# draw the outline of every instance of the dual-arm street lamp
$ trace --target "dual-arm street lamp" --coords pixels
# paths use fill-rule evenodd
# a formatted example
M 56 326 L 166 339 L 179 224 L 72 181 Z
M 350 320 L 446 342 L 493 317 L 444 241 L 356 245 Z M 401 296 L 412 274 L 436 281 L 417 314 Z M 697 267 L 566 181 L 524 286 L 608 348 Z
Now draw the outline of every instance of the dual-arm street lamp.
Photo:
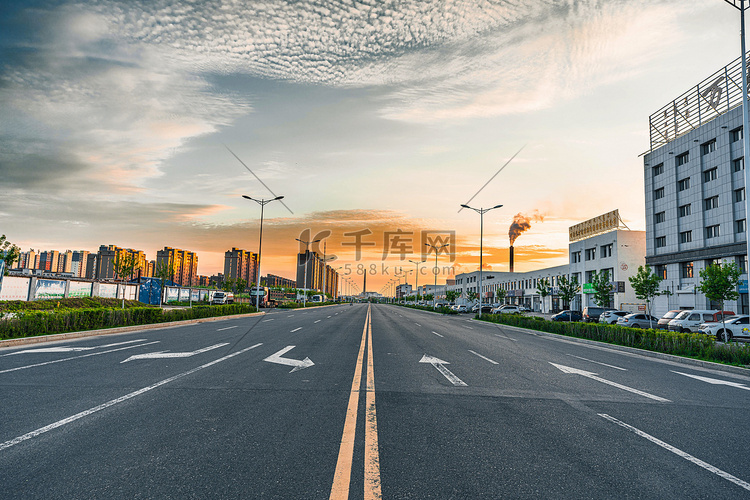
M 437 295 L 436 290 L 437 292 L 437 286 L 438 264 L 438 258 L 439 250 L 445 247 L 449 246 L 449 242 L 440 246 L 433 245 L 428 243 L 424 244 L 429 247 L 435 251 L 435 263 L 434 274 L 435 278 L 434 285 L 435 290 L 433 294 L 433 310 L 435 307 L 436 299 Z
M 311 241 L 311 242 L 304 241 L 296 237 L 295 240 L 306 245 L 305 256 L 305 266 L 304 279 L 303 304 L 303 308 L 306 307 L 306 299 L 308 286 L 307 285 L 307 273 L 308 261 L 309 245 L 321 241 L 320 239 Z
M 259 236 L 259 241 L 258 256 L 256 276 L 256 308 L 259 309 L 260 297 L 261 266 L 262 231 L 263 226 L 264 210 L 265 205 L 273 201 L 281 200 L 285 196 L 278 196 L 272 199 L 264 200 L 266 199 L 255 199 L 246 195 L 242 195 L 243 198 L 257 202 L 261 207 L 260 227 Z
M 483 215 L 487 212 L 494 209 L 502 207 L 504 205 L 500 204 L 490 208 L 484 209 L 481 208 L 477 209 L 464 204 L 462 204 L 461 207 L 473 210 L 480 214 L 480 254 L 479 277 L 479 302 L 478 311 L 480 318 L 482 314 L 482 272 L 483 260 L 482 262 L 483 254 Z
M 416 299 L 415 304 L 419 302 L 419 292 L 418 283 L 419 269 L 419 265 L 427 261 L 425 260 L 419 261 L 415 261 L 410 259 L 409 262 L 416 264 L 416 276 L 415 280 L 416 280 L 415 286 L 417 291 L 416 294 Z

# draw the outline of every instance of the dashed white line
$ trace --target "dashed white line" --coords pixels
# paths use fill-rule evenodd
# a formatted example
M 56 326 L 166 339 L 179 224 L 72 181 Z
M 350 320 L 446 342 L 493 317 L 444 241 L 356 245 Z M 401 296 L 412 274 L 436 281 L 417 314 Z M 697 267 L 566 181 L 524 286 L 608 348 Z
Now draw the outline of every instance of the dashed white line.
M 421 325 L 417 323 L 415 323 L 416 326 L 421 327 Z
M 302 329 L 302 327 L 299 327 L 295 329 L 290 331 L 290 333 L 293 333 L 297 331 Z
M 750 483 L 742 480 L 683 451 L 669 444 L 634 427 L 606 414 L 597 414 L 600 416 L 636 434 L 681 457 L 741 487 L 750 491 Z
M 229 326 L 231 327 L 220 328 L 222 329 L 218 329 L 215 331 L 222 331 L 235 328 L 238 328 L 238 326 Z
M 623 371 L 627 371 L 627 369 L 599 362 L 585 358 L 570 354 L 567 354 L 567 355 L 575 358 L 593 363 L 612 368 Z
M 318 320 L 314 321 L 314 323 L 317 323 L 321 321 L 322 320 Z
M 469 352 L 493 364 L 498 365 L 499 363 L 480 354 L 472 350 L 469 350 Z
M 271 319 L 262 320 L 262 322 L 267 322 L 272 321 L 275 319 L 273 318 L 269 318 Z
M 472 327 L 466 326 L 464 327 L 468 329 L 474 329 Z
M 434 331 L 432 331 L 432 333 L 442 338 L 444 338 L 444 336 Z

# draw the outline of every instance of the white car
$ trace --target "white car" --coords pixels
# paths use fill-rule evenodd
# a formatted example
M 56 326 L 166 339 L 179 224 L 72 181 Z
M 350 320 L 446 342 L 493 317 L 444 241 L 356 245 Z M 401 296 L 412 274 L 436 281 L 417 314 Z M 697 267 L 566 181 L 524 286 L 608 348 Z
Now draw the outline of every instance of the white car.
M 711 336 L 715 336 L 718 341 L 724 341 L 724 331 L 726 328 L 727 340 L 731 340 L 733 337 L 750 338 L 750 316 L 746 315 L 738 315 L 725 319 L 724 323 L 720 322 L 714 322 L 702 323 L 699 327 L 699 332 Z
M 619 318 L 631 314 L 627 311 L 608 310 L 602 313 L 599 318 L 598 322 L 601 323 L 612 324 L 616 324 Z

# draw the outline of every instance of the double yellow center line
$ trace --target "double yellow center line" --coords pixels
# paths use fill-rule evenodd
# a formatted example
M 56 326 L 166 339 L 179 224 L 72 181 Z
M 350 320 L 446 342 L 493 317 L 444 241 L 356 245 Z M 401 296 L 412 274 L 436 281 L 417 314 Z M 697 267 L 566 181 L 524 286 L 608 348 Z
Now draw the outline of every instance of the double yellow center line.
M 367 313 L 350 394 L 345 423 L 330 498 L 332 500 L 347 500 L 349 496 L 349 491 L 353 459 L 359 399 L 359 395 L 361 391 L 362 371 L 366 351 L 367 353 L 366 376 L 365 438 L 364 463 L 364 499 L 382 499 L 380 476 L 375 397 L 372 343 L 371 306 L 369 304 Z

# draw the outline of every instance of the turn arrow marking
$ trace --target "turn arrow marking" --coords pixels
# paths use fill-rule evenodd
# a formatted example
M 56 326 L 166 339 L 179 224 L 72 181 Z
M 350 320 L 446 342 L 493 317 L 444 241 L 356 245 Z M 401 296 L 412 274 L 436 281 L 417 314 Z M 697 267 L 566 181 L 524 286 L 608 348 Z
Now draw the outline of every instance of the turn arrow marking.
M 307 356 L 303 361 L 283 357 L 281 356 L 296 347 L 292 345 L 293 346 L 288 346 L 283 349 L 264 359 L 264 361 L 272 363 L 285 365 L 295 367 L 288 373 L 291 373 L 315 365 Z
M 670 400 L 663 398 L 626 386 L 598 377 L 596 373 L 589 372 L 582 370 L 549 362 L 554 366 L 563 372 L 563 373 L 580 375 L 615 387 L 627 391 L 661 402 L 671 402 Z
M 221 343 L 191 352 L 183 352 L 173 353 L 161 351 L 157 352 L 134 355 L 121 362 L 121 364 L 132 360 L 141 359 L 170 358 L 184 358 L 193 356 L 202 353 L 227 345 L 229 343 Z
M 750 388 L 741 383 L 725 381 L 722 380 L 699 376 L 670 370 L 674 373 L 682 375 L 715 385 L 724 385 L 733 387 L 745 390 L 750 390 Z
M 455 386 L 467 386 L 467 384 L 460 379 L 450 371 L 443 365 L 450 364 L 450 363 L 435 357 L 425 354 L 419 362 L 422 363 L 429 363 L 434 367 L 448 380 Z

